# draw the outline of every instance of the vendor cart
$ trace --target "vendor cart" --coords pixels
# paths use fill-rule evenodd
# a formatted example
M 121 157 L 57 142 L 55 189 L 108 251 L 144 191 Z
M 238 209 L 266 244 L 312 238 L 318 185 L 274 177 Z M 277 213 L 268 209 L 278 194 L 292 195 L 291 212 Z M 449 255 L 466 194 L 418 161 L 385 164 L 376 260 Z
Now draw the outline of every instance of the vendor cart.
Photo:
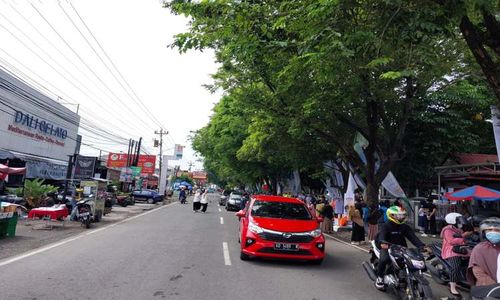
M 89 180 L 83 180 L 80 182 L 80 186 L 83 190 L 83 198 L 92 198 L 95 203 L 95 221 L 99 222 L 104 214 L 106 195 L 107 197 L 107 187 L 108 181 L 103 179 L 96 178 Z

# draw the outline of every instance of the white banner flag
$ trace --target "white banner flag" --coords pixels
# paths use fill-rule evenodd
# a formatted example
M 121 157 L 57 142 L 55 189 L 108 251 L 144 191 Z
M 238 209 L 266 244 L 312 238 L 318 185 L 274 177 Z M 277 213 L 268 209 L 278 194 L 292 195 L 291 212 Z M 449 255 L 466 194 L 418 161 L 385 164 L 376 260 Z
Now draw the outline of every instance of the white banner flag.
M 389 172 L 384 180 L 383 179 L 382 185 L 387 191 L 395 197 L 402 198 L 406 198 L 406 194 L 405 193 L 399 184 L 392 172 Z
M 491 108 L 492 119 L 495 142 L 497 150 L 497 154 L 499 158 L 499 162 L 500 160 L 500 111 L 499 111 L 497 106 L 492 105 Z
M 352 175 L 352 173 L 349 173 L 349 178 L 346 192 L 344 195 L 344 206 L 353 205 L 354 205 L 355 201 L 355 195 L 354 195 L 356 187 L 356 183 Z

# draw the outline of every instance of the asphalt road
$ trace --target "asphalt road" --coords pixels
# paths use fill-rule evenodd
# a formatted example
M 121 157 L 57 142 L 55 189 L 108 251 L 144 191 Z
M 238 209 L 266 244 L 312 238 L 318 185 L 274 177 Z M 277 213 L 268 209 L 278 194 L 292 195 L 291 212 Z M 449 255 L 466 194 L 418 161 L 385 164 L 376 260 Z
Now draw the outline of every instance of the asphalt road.
M 211 203 L 207 213 L 193 213 L 190 206 L 174 203 L 107 227 L 93 230 L 22 256 L 0 261 L 0 299 L 246 299 L 392 299 L 386 294 L 376 291 L 359 264 L 366 258 L 366 254 L 347 245 L 328 239 L 326 247 L 328 255 L 322 265 L 318 266 L 297 262 L 256 261 L 240 262 L 237 238 L 237 220 L 234 214 L 219 210 L 215 203 Z

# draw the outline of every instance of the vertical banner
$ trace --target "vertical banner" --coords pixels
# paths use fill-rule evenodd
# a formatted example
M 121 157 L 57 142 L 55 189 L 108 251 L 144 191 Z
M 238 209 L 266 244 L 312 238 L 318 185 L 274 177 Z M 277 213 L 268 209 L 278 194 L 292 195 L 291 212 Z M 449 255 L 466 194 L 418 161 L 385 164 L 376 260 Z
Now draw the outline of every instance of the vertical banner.
M 349 205 L 354 205 L 355 201 L 355 195 L 354 195 L 356 187 L 356 184 L 352 174 L 353 173 L 349 173 L 349 178 L 346 192 L 344 195 L 344 206 Z
M 402 198 L 407 198 L 405 193 L 399 184 L 392 172 L 389 172 L 384 180 L 383 179 L 382 185 L 387 191 L 395 197 Z
M 497 106 L 493 105 L 489 108 L 491 108 L 492 119 L 495 142 L 498 156 L 500 162 L 500 111 L 499 111 Z

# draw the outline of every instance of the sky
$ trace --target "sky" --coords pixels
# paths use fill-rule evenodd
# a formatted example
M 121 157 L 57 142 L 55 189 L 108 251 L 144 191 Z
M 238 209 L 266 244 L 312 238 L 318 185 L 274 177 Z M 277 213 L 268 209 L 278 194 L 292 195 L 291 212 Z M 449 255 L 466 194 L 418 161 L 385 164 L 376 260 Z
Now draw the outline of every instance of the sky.
M 164 154 L 173 154 L 174 144 L 186 145 L 182 161 L 171 161 L 169 165 L 179 165 L 186 170 L 190 161 L 194 163 L 193 170 L 202 170 L 202 164 L 191 149 L 188 137 L 191 132 L 204 126 L 209 120 L 214 104 L 220 99 L 221 93 L 212 94 L 201 85 L 212 83 L 210 75 L 216 72 L 217 67 L 212 51 L 197 52 L 193 51 L 182 54 L 168 46 L 174 41 L 174 35 L 186 31 L 188 19 L 174 15 L 157 0 L 5 0 L 0 3 L 0 65 L 38 86 L 42 91 L 74 111 L 78 111 L 86 128 L 92 128 L 91 132 L 82 130 L 83 144 L 81 154 L 96 156 L 102 151 L 127 152 L 128 138 L 143 139 L 144 151 L 149 154 L 159 154 L 159 149 L 153 147 L 154 131 L 161 127 L 170 133 L 164 137 Z

